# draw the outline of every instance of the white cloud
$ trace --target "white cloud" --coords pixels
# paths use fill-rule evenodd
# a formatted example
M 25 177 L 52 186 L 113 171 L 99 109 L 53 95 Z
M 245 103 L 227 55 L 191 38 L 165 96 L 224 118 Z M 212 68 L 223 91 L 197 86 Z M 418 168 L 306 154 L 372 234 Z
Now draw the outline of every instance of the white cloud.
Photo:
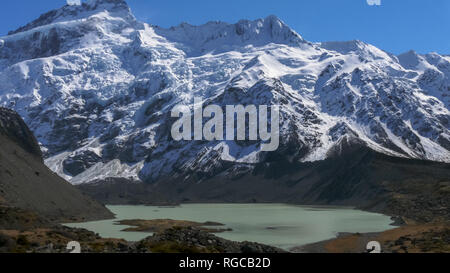
M 381 4 L 381 0 L 366 0 L 368 5 L 373 6 L 373 5 L 380 6 Z
M 70 5 L 81 5 L 81 0 L 67 0 L 67 4 Z

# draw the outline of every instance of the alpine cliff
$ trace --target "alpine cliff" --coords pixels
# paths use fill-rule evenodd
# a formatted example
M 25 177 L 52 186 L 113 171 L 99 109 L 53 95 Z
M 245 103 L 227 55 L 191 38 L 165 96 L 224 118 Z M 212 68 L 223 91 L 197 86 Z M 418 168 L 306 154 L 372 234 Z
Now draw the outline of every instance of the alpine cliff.
M 186 23 L 168 29 L 139 22 L 123 0 L 91 0 L 79 6 L 69 5 L 42 15 L 36 20 L 1 38 L 3 46 L 0 50 L 0 104 L 16 110 L 35 134 L 44 152 L 45 162 L 51 169 L 72 183 L 88 189 L 97 197 L 116 202 L 170 198 L 180 201 L 263 201 L 349 203 L 374 201 L 390 191 L 383 183 L 393 180 L 440 183 L 449 180 L 450 144 L 450 57 L 433 53 L 422 55 L 413 51 L 397 56 L 360 41 L 312 43 L 307 41 L 274 15 L 254 21 L 242 20 L 236 23 L 210 22 L 197 27 Z M 280 148 L 275 152 L 262 152 L 258 141 L 173 141 L 169 131 L 174 121 L 169 113 L 176 104 L 192 105 L 194 96 L 203 98 L 204 104 L 233 105 L 241 104 L 280 105 Z M 391 173 L 382 172 L 387 165 Z

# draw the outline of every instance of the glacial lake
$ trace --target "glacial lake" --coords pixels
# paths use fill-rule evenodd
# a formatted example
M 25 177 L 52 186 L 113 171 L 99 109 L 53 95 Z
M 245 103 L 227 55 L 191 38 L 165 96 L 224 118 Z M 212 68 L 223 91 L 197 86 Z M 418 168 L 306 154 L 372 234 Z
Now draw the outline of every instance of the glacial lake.
M 117 220 L 136 219 L 150 220 L 159 219 L 188 220 L 198 222 L 212 221 L 224 224 L 227 229 L 231 227 L 232 231 L 216 234 L 217 236 L 234 241 L 251 241 L 279 247 L 285 249 L 334 238 L 340 232 L 362 233 L 371 232 L 380 232 L 393 228 L 392 221 L 389 216 L 342 207 L 324 207 L 302 206 L 282 204 L 185 204 L 174 207 L 144 206 L 107 206 L 115 215 L 117 219 L 82 223 L 65 224 L 66 226 L 87 229 L 97 233 L 104 238 L 119 238 L 131 241 L 138 241 L 151 235 L 151 233 L 135 232 L 127 232 L 121 231 L 129 226 L 115 224 Z

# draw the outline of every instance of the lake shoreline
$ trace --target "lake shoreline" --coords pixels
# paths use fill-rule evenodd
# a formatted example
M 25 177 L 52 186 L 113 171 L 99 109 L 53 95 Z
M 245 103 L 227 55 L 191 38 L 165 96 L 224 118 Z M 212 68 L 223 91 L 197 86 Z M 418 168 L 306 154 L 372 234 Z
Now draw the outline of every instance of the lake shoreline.
M 148 233 L 137 233 L 132 231 L 142 231 L 146 228 L 136 229 L 136 225 L 110 226 L 115 223 L 131 224 L 130 220 L 141 220 L 158 220 L 169 219 L 177 221 L 191 221 L 201 223 L 209 222 L 224 223 L 224 228 L 218 236 L 231 241 L 251 241 L 282 248 L 286 250 L 314 242 L 318 242 L 328 238 L 335 238 L 336 233 L 342 231 L 352 232 L 381 231 L 392 228 L 393 222 L 390 217 L 377 213 L 366 212 L 350 206 L 329 206 L 323 205 L 311 206 L 275 203 L 250 203 L 244 204 L 216 203 L 212 204 L 196 203 L 184 203 L 176 206 L 159 204 L 158 206 L 151 205 L 131 206 L 108 206 L 116 215 L 116 219 L 98 223 L 94 222 L 65 224 L 70 227 L 83 228 L 99 233 L 102 238 L 120 238 L 129 241 L 138 241 L 149 235 Z M 128 230 L 128 234 L 121 233 L 124 230 Z M 111 229 L 106 233 L 104 229 Z
M 407 225 L 411 223 L 421 223 L 421 221 L 416 221 L 413 219 L 402 216 L 402 215 L 387 211 L 385 209 L 373 208 L 361 207 L 353 205 L 330 205 L 320 204 L 300 203 L 292 202 L 294 203 L 270 202 L 247 203 L 245 202 L 203 202 L 184 202 L 180 203 L 176 202 L 173 203 L 169 202 L 141 203 L 131 204 L 126 203 L 122 204 L 105 204 L 105 206 L 139 206 L 167 208 L 172 208 L 179 207 L 183 205 L 191 205 L 200 204 L 209 205 L 207 204 L 242 205 L 262 204 L 271 205 L 285 205 L 303 207 L 313 207 L 327 209 L 353 209 L 367 212 L 372 213 L 381 214 L 391 218 L 393 222 L 392 226 L 398 227 Z M 115 218 L 108 218 L 110 219 L 116 219 Z
M 382 253 L 450 253 L 450 222 L 435 222 L 437 223 L 417 224 L 413 224 L 405 225 L 381 232 L 365 233 L 341 233 L 335 238 L 293 248 L 289 250 L 294 253 L 368 253 L 366 247 L 369 242 L 375 241 L 380 243 Z

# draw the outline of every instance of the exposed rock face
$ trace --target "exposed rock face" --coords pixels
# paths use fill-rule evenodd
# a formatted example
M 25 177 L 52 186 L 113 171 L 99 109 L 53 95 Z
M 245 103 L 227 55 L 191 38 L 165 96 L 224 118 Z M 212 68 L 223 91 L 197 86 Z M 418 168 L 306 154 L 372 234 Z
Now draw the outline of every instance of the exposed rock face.
M 161 249 L 162 251 L 175 252 L 220 253 L 255 253 L 284 253 L 287 251 L 273 247 L 257 243 L 247 242 L 235 242 L 223 239 L 201 230 L 194 228 L 172 228 L 141 241 L 137 245 L 137 249 L 148 248 L 156 250 Z
M 63 163 L 64 171 L 69 174 L 75 176 L 83 172 L 88 169 L 92 166 L 101 161 L 101 157 L 93 151 L 91 151 L 87 150 L 77 154 L 74 154 L 67 158 Z
M 52 221 L 77 221 L 109 218 L 113 216 L 105 207 L 83 194 L 67 182 L 52 172 L 44 165 L 39 147 L 33 135 L 18 114 L 8 109 L 0 108 L 0 206 L 6 206 L 12 209 L 0 209 L 0 228 L 8 228 L 7 225 L 13 225 L 15 221 L 13 216 L 15 208 L 30 211 L 30 223 L 35 216 Z

